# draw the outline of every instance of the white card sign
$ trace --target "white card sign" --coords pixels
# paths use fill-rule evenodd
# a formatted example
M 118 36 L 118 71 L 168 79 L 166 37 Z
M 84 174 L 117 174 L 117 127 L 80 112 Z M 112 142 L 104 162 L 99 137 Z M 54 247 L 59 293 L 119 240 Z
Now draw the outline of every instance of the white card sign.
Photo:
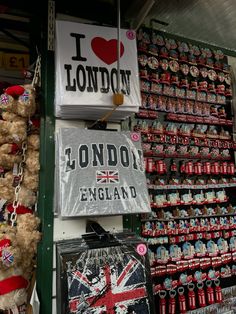
M 95 112 L 100 107 L 102 112 L 112 107 L 112 95 L 117 92 L 117 77 L 118 73 L 117 68 L 117 30 L 114 28 L 63 21 L 56 21 L 56 28 L 56 114 L 60 116 L 60 110 L 72 109 L 79 112 L 80 106 L 87 106 L 87 108 L 94 108 Z M 128 30 L 121 30 L 120 43 L 120 76 L 121 91 L 124 95 L 124 103 L 118 110 L 122 112 L 136 112 L 141 102 L 140 97 L 140 93 L 137 58 L 136 35 L 134 31 Z M 84 108 L 80 110 L 84 112 Z
M 110 215 L 118 214 L 139 213 L 144 213 L 151 212 L 143 164 L 143 160 L 139 133 L 85 130 L 74 128 L 61 128 L 57 136 L 58 168 L 59 173 L 58 178 L 58 195 L 59 199 L 57 203 L 62 217 Z

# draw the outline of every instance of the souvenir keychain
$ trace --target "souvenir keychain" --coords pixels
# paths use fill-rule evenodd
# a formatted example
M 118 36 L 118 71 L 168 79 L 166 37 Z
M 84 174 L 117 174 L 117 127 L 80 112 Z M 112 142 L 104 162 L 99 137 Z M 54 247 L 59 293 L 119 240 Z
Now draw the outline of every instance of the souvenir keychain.
M 168 314 L 176 314 L 176 298 L 175 300 L 176 295 L 176 291 L 174 290 L 170 290 L 169 293 L 170 297 L 169 301 Z
M 159 310 L 160 314 L 165 314 L 167 313 L 166 308 L 166 293 L 167 295 L 166 291 L 163 290 L 159 292 L 160 301 L 159 304 Z
M 198 293 L 198 299 L 200 307 L 205 307 L 206 305 L 206 300 L 205 293 L 203 288 L 204 286 L 203 282 L 199 282 L 197 283 Z
M 214 281 L 216 288 L 215 286 L 216 299 L 216 303 L 221 303 L 223 299 L 222 292 L 222 290 L 220 286 L 220 281 L 221 280 L 217 279 Z
M 207 296 L 208 304 L 210 305 L 215 303 L 214 295 L 214 291 L 212 287 L 212 282 L 211 280 L 207 280 L 206 282 L 207 290 Z
M 196 296 L 194 291 L 195 285 L 193 283 L 189 283 L 188 286 L 188 295 L 189 309 L 192 310 L 196 309 Z
M 178 290 L 179 296 L 178 300 L 179 298 L 179 306 L 180 314 L 183 314 L 187 312 L 186 305 L 186 299 L 184 295 L 184 289 L 183 287 L 179 287 Z

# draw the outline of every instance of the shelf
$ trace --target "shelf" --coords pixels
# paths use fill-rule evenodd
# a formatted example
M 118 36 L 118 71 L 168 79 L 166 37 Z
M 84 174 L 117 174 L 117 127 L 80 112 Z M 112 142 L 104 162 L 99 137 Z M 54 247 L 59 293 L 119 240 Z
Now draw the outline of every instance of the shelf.
M 228 126 L 233 126 L 233 121 L 231 120 L 226 119 L 216 118 L 212 116 L 204 116 L 190 115 L 186 113 L 180 114 L 171 113 L 167 113 L 166 118 L 166 120 L 176 122 L 190 123 L 201 124 L 219 125 Z
M 169 207 L 183 206 L 198 205 L 196 206 L 211 204 L 217 204 L 226 203 L 229 199 L 228 197 L 226 200 L 222 201 L 214 201 L 198 203 L 187 203 L 189 204 L 183 203 L 176 204 L 160 205 L 162 206 L 157 205 L 154 203 L 150 203 L 150 205 L 152 208 L 156 208 L 159 209 Z
M 230 74 L 230 72 L 222 69 L 217 68 L 213 66 L 210 66 L 206 64 L 203 64 L 195 62 L 191 62 L 187 60 L 180 60 L 180 59 L 167 56 L 161 56 L 157 54 L 155 54 L 147 50 L 142 49 L 138 48 L 138 55 L 142 54 L 146 54 L 157 58 L 160 59 L 174 60 L 181 64 L 181 63 L 186 64 L 187 64 L 190 66 L 202 67 L 206 68 L 210 70 L 213 70 L 217 72 L 222 72 L 228 74 Z M 140 64 L 141 68 L 143 68 L 142 65 L 141 66 Z M 181 72 L 180 69 L 179 71 Z M 194 80 L 194 77 L 193 78 Z
M 200 218 L 209 218 L 209 215 L 198 215 L 200 216 L 196 216 L 180 217 L 174 217 L 169 219 L 153 218 L 149 218 L 141 219 L 141 222 L 154 221 L 160 221 L 167 222 L 177 220 L 182 220 Z M 217 214 L 212 214 L 211 217 L 215 217 L 230 216 L 234 216 L 236 215 L 236 211 L 235 213 Z
M 232 97 L 226 99 L 226 102 L 211 102 L 204 100 L 191 99 L 191 98 L 177 96 L 175 95 L 169 95 L 161 93 L 154 92 L 150 90 L 144 90 L 140 89 L 141 93 L 144 93 L 149 95 L 158 96 L 162 96 L 166 97 L 182 99 L 182 100 L 195 101 L 209 104 L 210 105 L 217 105 L 230 106 L 227 103 L 229 100 L 232 101 Z M 143 78 L 139 78 L 142 80 L 143 80 L 147 81 L 151 83 L 153 81 L 148 81 L 150 80 Z M 158 112 L 158 109 L 157 110 Z
M 176 154 L 172 155 L 160 154 L 156 154 L 151 151 L 145 152 L 145 149 L 144 152 L 144 157 L 163 158 L 168 158 L 172 159 L 174 158 L 189 159 L 193 159 L 210 160 L 215 160 L 219 161 L 224 160 L 230 160 L 231 158 L 231 156 L 227 157 L 219 156 L 214 158 L 207 156 L 201 157 L 203 156 L 191 156 Z
M 183 184 L 179 185 L 166 185 L 162 186 L 149 184 L 147 185 L 148 189 L 157 190 L 170 190 L 175 189 L 173 190 L 188 189 L 194 189 L 199 190 L 208 189 L 225 188 L 236 187 L 236 183 L 227 183 L 223 184 L 215 184 L 197 185 L 187 185 Z
M 160 142 L 157 142 L 157 139 L 151 139 L 143 140 L 143 143 L 151 143 L 172 144 L 180 144 L 185 146 L 188 145 L 192 145 L 188 142 L 184 143 L 183 142 L 186 138 L 194 140 L 194 146 L 207 147 L 218 148 L 225 149 L 236 148 L 236 143 L 232 139 L 228 139 L 212 138 L 206 136 L 202 137 L 197 137 L 192 135 L 172 134 L 164 133 L 166 132 L 160 133 L 156 133 L 151 131 L 147 131 L 139 130 L 134 127 L 135 132 L 140 132 L 142 136 L 146 136 L 150 138 L 153 137 L 158 137 L 159 141 L 162 137 L 167 137 L 174 138 L 174 139 L 175 140 L 166 142 L 166 139 L 164 138 L 164 140 Z M 217 141 L 219 146 L 215 147 L 215 143 Z M 203 143 L 197 143 L 195 142 L 200 142 L 201 140 Z M 227 144 L 227 147 L 224 147 L 225 144 Z M 212 144 L 211 146 L 211 141 L 213 142 Z M 182 139 L 181 141 L 179 140 Z

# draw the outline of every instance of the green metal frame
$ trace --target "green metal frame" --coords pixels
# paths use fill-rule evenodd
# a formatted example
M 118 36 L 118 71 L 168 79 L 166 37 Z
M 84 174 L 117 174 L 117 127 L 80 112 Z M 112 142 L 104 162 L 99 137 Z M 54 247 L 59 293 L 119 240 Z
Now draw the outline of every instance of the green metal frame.
M 40 181 L 38 207 L 38 214 L 41 220 L 41 224 L 42 240 L 38 246 L 37 265 L 37 290 L 40 302 L 40 313 L 45 314 L 52 314 L 52 308 L 53 262 L 53 221 L 54 217 L 53 210 L 54 184 L 54 149 L 55 151 L 54 139 L 55 126 L 54 111 L 54 51 L 48 51 L 48 25 L 45 25 L 43 30 L 42 45 L 41 66 L 42 64 L 42 79 L 41 94 L 42 98 L 40 102 L 41 113 L 40 136 Z M 42 22 L 48 21 L 48 1 L 45 1 L 45 9 L 43 13 L 44 16 Z

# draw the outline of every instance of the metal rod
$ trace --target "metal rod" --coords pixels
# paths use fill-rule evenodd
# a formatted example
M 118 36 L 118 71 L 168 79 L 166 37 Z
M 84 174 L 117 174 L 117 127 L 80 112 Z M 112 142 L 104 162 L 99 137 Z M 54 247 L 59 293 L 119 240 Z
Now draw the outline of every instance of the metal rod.
M 117 93 L 120 93 L 120 0 L 117 0 Z

